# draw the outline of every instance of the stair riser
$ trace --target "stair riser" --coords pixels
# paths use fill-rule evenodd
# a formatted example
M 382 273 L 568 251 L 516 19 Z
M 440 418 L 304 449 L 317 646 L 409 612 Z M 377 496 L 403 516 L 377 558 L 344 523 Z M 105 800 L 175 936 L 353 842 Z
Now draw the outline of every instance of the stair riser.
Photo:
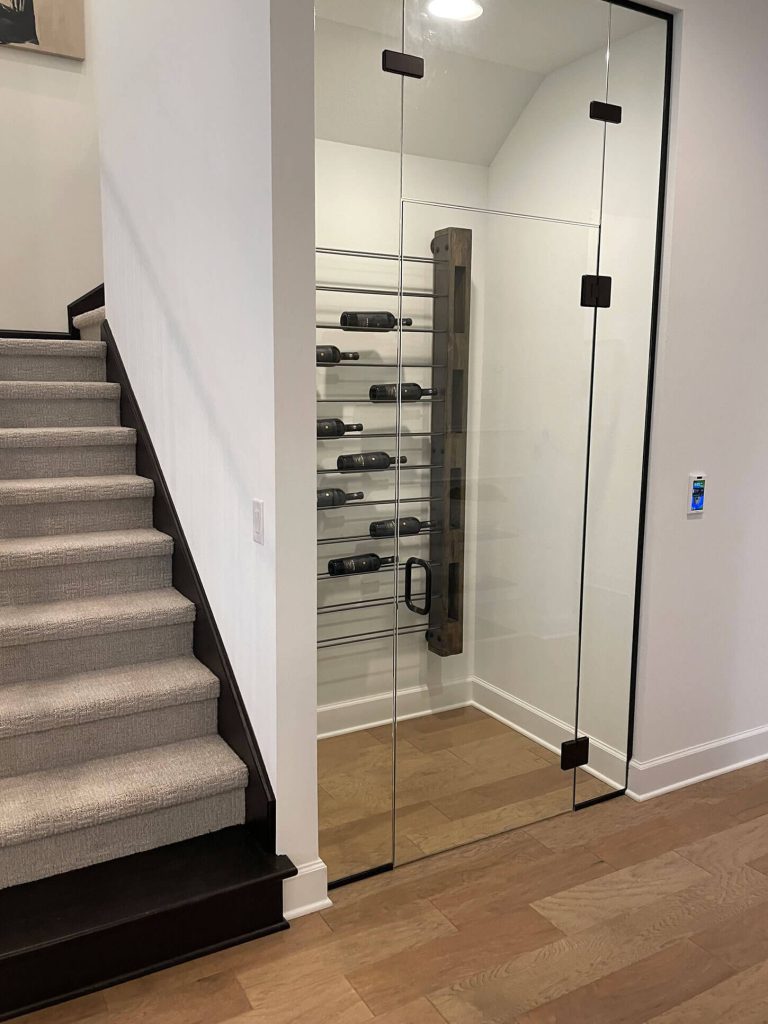
M 152 526 L 152 497 L 132 499 L 119 499 L 89 502 L 85 501 L 3 506 L 0 510 L 0 538 L 16 538 L 36 536 L 55 536 L 76 533 L 98 532 L 148 528 Z
M 114 594 L 134 593 L 170 587 L 172 582 L 171 554 L 157 556 L 128 558 L 104 561 L 0 571 L 0 606 L 107 596 Z
M 135 444 L 123 445 L 69 446 L 46 448 L 0 448 L 0 479 L 22 479 L 133 474 L 135 470 Z
M 57 835 L 40 840 L 0 849 L 0 889 L 76 869 L 88 865 L 167 845 L 209 832 L 243 823 L 245 819 L 245 796 L 242 788 L 203 799 L 145 814 Z
M 0 681 L 8 684 L 42 679 L 115 667 L 121 665 L 189 655 L 192 643 L 193 623 L 189 622 L 68 639 L 18 645 L 0 648 Z
M 0 354 L 0 380 L 11 381 L 64 381 L 101 382 L 105 380 L 105 363 L 103 359 L 83 357 L 26 356 L 22 357 Z
M 119 426 L 119 399 L 84 399 L 56 399 L 52 400 L 38 399 L 10 400 L 6 399 L 0 402 L 0 428 L 17 427 L 40 427 Z
M 157 709 L 150 711 L 13 737 L 0 739 L 0 777 L 61 767 L 92 759 L 102 758 L 214 734 L 217 726 L 217 701 L 213 699 Z

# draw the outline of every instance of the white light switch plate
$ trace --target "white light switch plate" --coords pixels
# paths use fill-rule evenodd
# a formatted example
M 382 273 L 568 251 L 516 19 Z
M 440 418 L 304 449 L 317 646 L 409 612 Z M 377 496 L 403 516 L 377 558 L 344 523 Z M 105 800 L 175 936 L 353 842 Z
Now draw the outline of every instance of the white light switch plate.
M 253 499 L 253 540 L 259 544 L 264 544 L 264 502 L 259 499 Z

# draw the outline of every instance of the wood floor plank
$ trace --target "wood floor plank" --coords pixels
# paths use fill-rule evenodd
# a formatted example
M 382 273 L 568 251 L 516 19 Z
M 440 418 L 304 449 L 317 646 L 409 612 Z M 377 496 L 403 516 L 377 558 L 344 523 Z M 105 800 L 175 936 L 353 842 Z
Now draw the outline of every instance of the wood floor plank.
M 373 1019 L 373 1014 L 351 985 L 342 975 L 316 969 L 312 974 L 298 977 L 293 985 L 284 986 L 278 993 L 274 986 L 252 986 L 247 991 L 253 1007 L 247 1024 L 293 1024 L 298 1021 L 316 1024 L 362 1024 Z
M 471 817 L 481 812 L 490 811 L 557 791 L 565 793 L 565 801 L 571 804 L 573 780 L 556 765 L 544 765 L 540 763 L 532 771 L 506 776 L 502 779 L 474 786 L 448 796 L 433 798 L 433 805 L 450 819 L 454 820 Z
M 768 888 L 760 872 L 744 867 L 728 875 L 708 876 L 702 881 L 684 890 L 528 953 L 430 994 L 430 999 L 450 1024 L 510 1022 L 514 1018 L 633 964 L 696 932 L 729 920 L 767 898 Z
M 706 807 L 699 807 L 684 813 L 664 815 L 620 829 L 608 835 L 601 836 L 588 843 L 588 847 L 603 859 L 617 868 L 622 868 L 665 853 L 733 826 L 738 822 L 723 810 Z
M 768 856 L 768 814 L 683 846 L 679 850 L 680 854 L 692 862 L 709 870 L 730 870 Z
M 270 993 L 278 1006 L 282 999 L 291 999 L 291 986 L 299 984 L 311 985 L 312 980 L 333 974 L 344 974 L 362 967 L 374 965 L 380 961 L 408 950 L 412 951 L 439 938 L 456 934 L 456 928 L 428 900 L 419 900 L 396 907 L 371 925 L 361 922 L 360 927 L 351 927 L 338 933 L 332 932 L 325 938 L 291 956 L 284 957 L 276 969 L 275 964 L 264 958 L 236 972 L 239 981 L 250 996 L 253 991 L 259 990 L 264 998 Z
M 536 901 L 531 906 L 566 934 L 574 934 L 618 915 L 653 903 L 661 897 L 674 894 L 708 878 L 708 872 L 673 852 L 583 883 Z
M 592 1024 L 640 1024 L 718 984 L 734 973 L 730 968 L 692 943 L 685 940 L 542 1006 L 518 1018 L 518 1024 L 573 1024 L 577 1022 Z
M 178 990 L 198 979 L 226 972 L 236 973 L 247 967 L 254 969 L 267 964 L 274 970 L 280 970 L 282 962 L 289 957 L 294 957 L 303 950 L 315 947 L 330 937 L 333 933 L 321 914 L 301 918 L 292 923 L 291 928 L 256 940 L 230 947 L 204 957 L 191 960 L 165 970 L 140 977 L 108 989 L 102 996 L 111 1011 L 120 1011 L 159 992 Z
M 615 870 L 588 850 L 576 850 L 561 854 L 544 851 L 535 863 L 517 863 L 505 860 L 484 870 L 481 877 L 474 876 L 432 897 L 432 901 L 458 928 L 483 920 L 491 921 L 498 916 L 500 908 L 505 907 L 509 910 L 606 875 Z
M 354 971 L 347 975 L 352 984 L 376 1015 L 430 993 L 450 980 L 470 976 L 481 967 L 504 962 L 518 953 L 545 945 L 560 935 L 556 928 L 527 906 L 510 912 L 500 914 L 492 928 L 485 922 L 380 961 L 373 966 Z
M 89 1024 L 105 1024 L 107 1013 L 107 1007 L 103 992 L 97 992 L 71 1001 L 47 1008 L 36 1013 L 14 1018 L 14 1024 L 77 1024 L 81 1022 Z
M 421 998 L 402 1007 L 397 1008 L 390 1012 L 375 1017 L 376 1024 L 445 1024 L 444 1018 L 426 998 Z
M 710 953 L 716 956 L 737 970 L 744 970 L 764 961 L 768 961 L 768 902 L 759 904 L 732 920 L 692 935 L 692 941 Z
M 421 848 L 425 854 L 435 853 L 463 843 L 472 842 L 508 830 L 519 828 L 547 817 L 563 814 L 571 807 L 571 790 L 567 788 L 548 793 L 515 803 L 498 807 L 456 820 L 445 825 L 410 833 L 409 838 Z
M 463 760 L 477 768 L 481 768 L 500 763 L 512 766 L 523 765 L 535 767 L 545 764 L 555 764 L 560 762 L 557 755 L 514 730 L 508 729 L 503 733 L 495 736 L 467 742 L 463 741 L 454 748 L 454 752 Z
M 333 931 L 347 927 L 349 923 L 364 924 L 370 915 L 422 899 L 429 899 L 436 905 L 441 894 L 466 885 L 466 899 L 472 893 L 484 890 L 485 879 L 499 868 L 513 871 L 538 864 L 549 852 L 523 832 L 519 831 L 505 834 L 480 843 L 457 848 L 442 855 L 396 869 L 392 874 L 379 875 L 333 892 L 334 908 L 323 914 Z
M 127 1002 L 113 1002 L 107 990 L 106 998 L 109 1009 L 109 1024 L 199 1024 L 223 1024 L 251 1010 L 251 1003 L 236 977 L 230 971 L 203 977 L 181 986 L 145 991 Z
M 764 1024 L 768 1019 L 768 963 L 763 963 L 732 977 L 677 1007 L 651 1019 L 647 1024 Z

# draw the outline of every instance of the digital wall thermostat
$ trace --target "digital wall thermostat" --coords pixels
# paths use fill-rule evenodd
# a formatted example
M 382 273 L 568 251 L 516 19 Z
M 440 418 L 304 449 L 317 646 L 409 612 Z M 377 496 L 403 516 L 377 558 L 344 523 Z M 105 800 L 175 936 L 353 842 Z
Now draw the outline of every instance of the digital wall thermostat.
M 706 474 L 690 474 L 689 479 L 687 501 L 687 515 L 693 516 L 702 514 L 704 510 L 705 500 Z

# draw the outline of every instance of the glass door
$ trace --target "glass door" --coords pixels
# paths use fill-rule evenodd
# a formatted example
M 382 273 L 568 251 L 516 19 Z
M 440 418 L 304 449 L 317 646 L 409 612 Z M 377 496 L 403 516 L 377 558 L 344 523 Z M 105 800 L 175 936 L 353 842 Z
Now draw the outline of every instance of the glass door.
M 577 771 L 561 767 L 561 746 L 575 740 L 581 638 L 585 508 L 592 400 L 595 309 L 582 305 L 582 278 L 598 272 L 605 124 L 589 118 L 590 103 L 605 99 L 610 10 L 603 0 L 527 3 L 520 0 L 486 0 L 479 5 L 406 0 L 404 50 L 425 59 L 425 77 L 404 82 L 401 307 L 398 420 L 399 450 L 397 556 L 405 574 L 404 599 L 397 604 L 396 666 L 395 861 L 408 861 L 572 809 Z M 584 796 L 602 792 L 600 781 L 588 773 L 578 786 Z M 480 16 L 466 22 L 438 15 L 461 9 Z M 410 262 L 428 256 L 432 264 Z
M 371 526 L 395 517 L 397 433 L 394 408 L 370 401 L 370 387 L 396 380 L 398 343 L 394 313 L 398 307 L 401 110 L 401 78 L 381 72 L 381 49 L 401 49 L 402 13 L 398 4 L 345 4 L 332 0 L 318 0 L 316 7 L 316 167 L 317 323 L 318 679 L 318 759 L 320 851 L 332 883 L 393 864 L 393 716 L 395 604 L 404 573 L 395 565 L 395 532 Z
M 320 851 L 334 883 L 543 819 L 621 790 L 625 785 L 636 624 L 639 537 L 667 49 L 666 22 L 603 0 L 316 0 L 318 671 L 318 744 Z M 383 50 L 424 59 L 423 77 L 408 77 L 387 70 Z M 606 302 L 603 277 L 611 277 L 613 299 Z

